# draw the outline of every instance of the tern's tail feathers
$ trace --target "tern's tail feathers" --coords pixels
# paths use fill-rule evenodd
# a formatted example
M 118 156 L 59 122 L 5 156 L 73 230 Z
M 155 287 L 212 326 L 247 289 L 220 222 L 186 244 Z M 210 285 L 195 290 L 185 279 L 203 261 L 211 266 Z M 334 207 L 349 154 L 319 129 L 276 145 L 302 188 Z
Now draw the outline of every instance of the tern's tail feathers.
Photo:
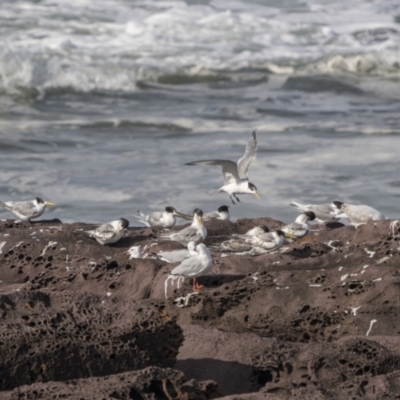
M 304 211 L 305 209 L 305 205 L 294 201 L 292 201 L 288 204 L 291 206 L 292 206 L 301 211 Z
M 134 215 L 132 215 L 138 222 L 142 223 L 148 227 L 150 227 L 150 225 L 147 220 L 147 216 L 146 215 L 142 213 L 138 210 L 138 216 Z

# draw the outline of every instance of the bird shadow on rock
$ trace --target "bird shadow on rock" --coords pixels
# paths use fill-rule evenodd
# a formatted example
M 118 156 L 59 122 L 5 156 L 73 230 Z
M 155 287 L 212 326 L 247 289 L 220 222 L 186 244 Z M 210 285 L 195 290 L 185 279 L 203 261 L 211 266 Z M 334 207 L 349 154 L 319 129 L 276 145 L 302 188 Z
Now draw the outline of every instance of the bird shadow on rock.
M 209 358 L 194 359 L 194 357 L 182 360 L 178 360 L 174 366 L 175 369 L 182 371 L 187 379 L 194 379 L 199 381 L 210 380 L 216 381 L 221 391 L 224 396 L 238 394 L 242 394 L 252 392 L 257 392 L 262 386 L 253 379 L 251 379 L 253 372 L 253 367 L 250 365 L 243 364 L 236 361 L 225 361 Z
M 345 226 L 343 223 L 337 222 L 329 222 L 327 223 L 326 224 L 326 229 L 329 230 L 337 229 L 342 227 Z
M 247 275 L 243 274 L 241 275 L 217 275 L 205 276 L 197 278 L 198 281 L 206 287 L 209 288 L 216 288 L 221 286 L 225 284 L 231 283 L 236 281 L 244 279 Z

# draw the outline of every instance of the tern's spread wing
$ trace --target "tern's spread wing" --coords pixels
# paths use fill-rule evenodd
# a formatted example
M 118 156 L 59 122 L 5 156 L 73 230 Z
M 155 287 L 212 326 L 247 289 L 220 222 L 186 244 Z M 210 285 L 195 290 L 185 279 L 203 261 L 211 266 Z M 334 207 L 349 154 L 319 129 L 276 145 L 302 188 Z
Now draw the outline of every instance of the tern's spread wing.
M 257 155 L 257 145 L 256 130 L 252 132 L 252 136 L 247 143 L 244 155 L 238 160 L 237 167 L 238 174 L 241 180 L 248 180 L 248 171 L 249 167 L 256 157 Z
M 241 180 L 238 174 L 238 168 L 236 163 L 232 161 L 228 160 L 198 160 L 200 161 L 195 161 L 184 164 L 187 165 L 214 165 L 221 166 L 225 181 L 225 185 L 232 183 L 239 183 Z

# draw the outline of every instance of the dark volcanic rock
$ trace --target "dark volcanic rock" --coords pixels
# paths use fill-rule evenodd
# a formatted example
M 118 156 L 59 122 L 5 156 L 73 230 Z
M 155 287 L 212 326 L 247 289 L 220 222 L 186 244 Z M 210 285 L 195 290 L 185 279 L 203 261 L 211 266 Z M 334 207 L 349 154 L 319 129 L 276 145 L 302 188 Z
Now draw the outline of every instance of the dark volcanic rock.
M 161 231 L 151 228 L 131 229 L 128 235 L 115 245 L 102 246 L 81 232 L 94 226 L 82 224 L 62 224 L 58 221 L 42 221 L 31 225 L 0 221 L 1 314 L 2 331 L 0 380 L 3 390 L 29 383 L 53 380 L 60 381 L 97 376 L 105 382 L 120 373 L 152 366 L 167 367 L 172 366 L 184 372 L 187 379 L 216 380 L 223 395 L 239 399 L 400 399 L 400 370 L 398 353 L 400 332 L 400 222 L 395 227 L 387 220 L 363 224 L 357 228 L 336 223 L 328 226 L 314 225 L 311 234 L 302 240 L 285 245 L 276 252 L 253 257 L 235 255 L 212 251 L 213 266 L 208 275 L 198 278 L 205 288 L 199 293 L 192 293 L 191 279 L 168 283 L 166 300 L 165 285 L 167 275 L 176 265 L 151 258 L 151 252 L 184 248 L 176 242 L 155 242 Z M 241 234 L 257 225 L 264 225 L 274 230 L 284 224 L 269 218 L 260 218 L 255 220 L 211 221 L 206 223 L 208 231 L 207 246 L 213 246 L 235 233 Z M 125 252 L 132 245 L 146 247 L 150 254 L 146 259 L 130 259 Z M 145 389 L 157 397 L 159 383 Z M 184 336 L 179 326 L 183 328 L 185 341 L 176 356 Z M 41 388 L 59 384 L 49 382 Z M 59 386 L 66 390 L 70 383 Z
M 177 353 L 183 339 L 181 330 L 165 312 L 145 302 L 117 301 L 104 297 L 66 292 L 48 294 L 40 291 L 6 293 L 0 296 L 1 321 L 0 326 L 0 347 L 1 351 L 0 368 L 0 389 L 6 390 L 25 384 L 41 381 L 62 380 L 94 376 L 102 376 L 132 370 L 141 369 L 150 365 L 166 367 L 171 366 L 175 363 Z
M 83 399 L 88 400 L 111 399 L 154 400 L 165 399 L 175 399 L 198 400 L 214 399 L 218 397 L 219 393 L 214 382 L 210 381 L 206 382 L 186 381 L 182 373 L 172 369 L 162 369 L 155 367 L 150 367 L 143 370 L 119 374 L 111 376 L 84 379 L 62 382 L 37 383 L 29 386 L 24 386 L 9 392 L 2 393 L 2 400 L 67 399 Z

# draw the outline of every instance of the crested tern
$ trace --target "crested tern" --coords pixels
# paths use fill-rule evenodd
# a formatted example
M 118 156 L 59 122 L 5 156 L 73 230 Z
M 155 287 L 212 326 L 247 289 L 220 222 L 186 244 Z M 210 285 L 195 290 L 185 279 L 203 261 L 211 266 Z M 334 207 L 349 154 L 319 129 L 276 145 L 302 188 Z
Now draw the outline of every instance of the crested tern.
M 208 212 L 203 214 L 203 221 L 208 221 L 217 219 L 222 220 L 230 220 L 229 207 L 229 206 L 224 205 L 219 207 L 217 211 Z M 189 220 L 192 220 L 192 216 L 180 213 L 179 212 L 181 218 Z
M 386 218 L 382 213 L 375 209 L 371 207 L 366 205 L 362 205 L 346 204 L 342 202 L 338 201 L 333 201 L 333 206 L 345 214 L 343 217 L 347 217 L 353 225 L 359 225 L 371 220 L 381 220 Z
M 154 227 L 172 228 L 176 223 L 176 216 L 182 216 L 174 207 L 167 206 L 164 211 L 158 212 L 154 212 L 149 215 L 145 215 L 138 210 L 139 216 L 132 215 L 137 221 L 144 224 L 149 227 L 151 226 Z
M 45 201 L 38 197 L 33 200 L 29 201 L 7 202 L 0 201 L 0 206 L 1 206 L 9 210 L 21 220 L 31 222 L 29 220 L 40 217 L 44 213 L 46 206 L 54 206 L 55 204 L 51 202 Z
M 193 277 L 193 288 L 192 286 L 194 292 L 200 291 L 203 287 L 203 285 L 199 285 L 196 278 L 199 276 L 205 275 L 212 267 L 212 260 L 211 255 L 209 251 L 205 245 L 202 243 L 196 246 L 196 254 L 182 261 L 181 264 L 174 268 L 169 274 L 169 276 Z
M 310 230 L 310 226 L 309 221 L 315 220 L 315 213 L 311 211 L 306 211 L 298 216 L 295 221 L 279 229 L 286 233 L 289 239 L 298 239 L 303 237 L 307 235 Z
M 294 207 L 298 210 L 302 212 L 310 211 L 314 212 L 315 216 L 315 221 L 322 223 L 326 223 L 333 222 L 337 221 L 337 215 L 341 212 L 331 204 L 304 204 L 297 202 L 293 201 L 289 204 Z
M 157 258 L 164 261 L 168 263 L 174 263 L 181 262 L 186 259 L 192 256 L 197 254 L 196 248 L 196 244 L 194 241 L 190 241 L 187 246 L 187 249 L 176 250 L 168 251 L 161 251 L 156 253 Z
M 233 252 L 240 255 L 258 255 L 272 252 L 279 249 L 283 245 L 286 234 L 281 230 L 266 232 L 261 228 L 258 230 L 253 229 L 253 234 L 246 237 L 244 236 L 228 240 L 223 242 L 218 246 L 214 246 L 214 249 L 223 252 Z
M 159 236 L 163 239 L 167 239 L 178 242 L 184 245 L 188 245 L 189 241 L 193 241 L 197 244 L 203 241 L 207 236 L 207 230 L 203 223 L 203 211 L 200 209 L 195 209 L 193 213 L 193 220 L 191 225 L 185 228 L 178 232 Z
M 115 220 L 108 223 L 102 225 L 95 229 L 96 230 L 85 231 L 89 236 L 94 238 L 102 245 L 110 244 L 115 243 L 124 235 L 124 231 L 129 225 L 129 221 L 124 218 L 120 218 L 119 220 Z
M 211 193 L 215 193 L 226 192 L 230 197 L 233 204 L 236 204 L 233 197 L 240 202 L 239 198 L 235 195 L 242 194 L 253 194 L 258 200 L 259 198 L 256 187 L 253 183 L 249 182 L 248 173 L 249 167 L 256 157 L 257 153 L 257 145 L 256 130 L 254 130 L 251 137 L 247 143 L 244 155 L 239 159 L 237 163 L 233 161 L 216 159 L 212 160 L 200 160 L 187 163 L 184 165 L 216 165 L 221 167 L 225 182 L 223 186 L 217 190 Z

